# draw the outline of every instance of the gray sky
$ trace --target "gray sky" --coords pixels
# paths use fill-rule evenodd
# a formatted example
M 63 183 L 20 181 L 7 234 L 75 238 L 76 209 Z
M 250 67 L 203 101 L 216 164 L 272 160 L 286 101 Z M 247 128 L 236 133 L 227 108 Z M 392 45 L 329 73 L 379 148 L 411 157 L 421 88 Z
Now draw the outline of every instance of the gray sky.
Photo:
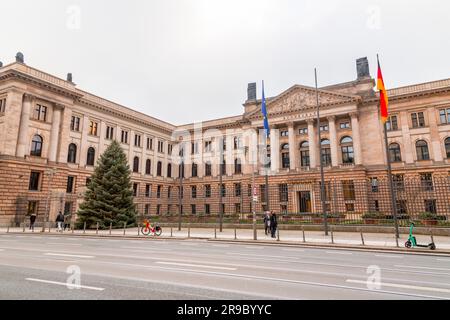
M 119 1 L 103 0 L 20 0 L 0 0 L 0 60 L 4 63 L 12 62 L 17 51 L 24 52 L 27 64 L 64 78 L 67 72 L 74 73 L 74 80 L 80 88 L 174 124 L 181 124 L 242 114 L 247 82 L 258 82 L 258 98 L 261 94 L 261 80 L 265 79 L 266 95 L 273 97 L 294 84 L 314 85 L 314 67 L 318 68 L 320 86 L 354 80 L 356 76 L 355 58 L 369 56 L 372 77 L 376 75 L 376 53 L 380 54 L 387 88 L 441 79 L 450 77 L 450 2 L 442 0 L 385 0 L 302 1 L 298 0 L 138 0 Z

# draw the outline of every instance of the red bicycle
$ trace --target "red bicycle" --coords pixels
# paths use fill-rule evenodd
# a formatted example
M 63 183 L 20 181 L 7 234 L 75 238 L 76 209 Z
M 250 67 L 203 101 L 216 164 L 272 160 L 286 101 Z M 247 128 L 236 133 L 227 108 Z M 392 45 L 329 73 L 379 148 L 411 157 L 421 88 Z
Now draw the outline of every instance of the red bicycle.
M 146 220 L 145 219 L 144 224 L 141 229 L 142 234 L 147 235 L 153 235 L 160 236 L 162 233 L 162 228 L 158 225 L 152 226 L 148 220 Z

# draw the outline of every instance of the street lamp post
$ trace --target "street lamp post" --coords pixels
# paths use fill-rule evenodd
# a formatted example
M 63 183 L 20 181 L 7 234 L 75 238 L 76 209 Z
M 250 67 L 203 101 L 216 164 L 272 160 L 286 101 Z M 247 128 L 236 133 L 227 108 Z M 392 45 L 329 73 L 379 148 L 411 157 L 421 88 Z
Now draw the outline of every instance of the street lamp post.
M 48 193 L 46 201 L 46 205 L 44 221 L 42 229 L 42 232 L 45 232 L 45 227 L 47 222 L 49 222 L 49 212 L 50 208 L 49 204 L 51 195 L 51 187 L 53 178 L 57 170 L 58 169 L 54 168 L 47 171 L 47 176 L 49 176 L 48 191 Z

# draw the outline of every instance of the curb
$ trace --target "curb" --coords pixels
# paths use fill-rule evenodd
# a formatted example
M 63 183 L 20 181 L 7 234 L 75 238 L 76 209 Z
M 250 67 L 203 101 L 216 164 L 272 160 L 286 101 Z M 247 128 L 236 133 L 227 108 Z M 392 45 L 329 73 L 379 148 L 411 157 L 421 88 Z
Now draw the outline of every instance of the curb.
M 380 246 L 335 244 L 327 243 L 316 243 L 312 242 L 308 243 L 298 242 L 280 241 L 252 240 L 215 239 L 214 238 L 194 237 L 155 237 L 112 235 L 71 234 L 45 233 L 39 232 L 33 233 L 11 232 L 3 234 L 20 235 L 27 236 L 46 235 L 62 237 L 79 237 L 101 239 L 110 238 L 116 240 L 122 239 L 127 240 L 155 241 L 176 240 L 180 241 L 195 240 L 199 240 L 211 242 L 218 242 L 236 244 L 267 245 L 276 246 L 307 248 L 314 248 L 318 249 L 322 248 L 338 250 L 363 251 L 382 252 L 386 252 L 402 254 L 408 253 L 414 255 L 425 255 L 442 256 L 446 257 L 450 256 L 450 250 L 433 250 L 418 248 L 414 249 L 410 249 L 399 247 L 384 247 Z

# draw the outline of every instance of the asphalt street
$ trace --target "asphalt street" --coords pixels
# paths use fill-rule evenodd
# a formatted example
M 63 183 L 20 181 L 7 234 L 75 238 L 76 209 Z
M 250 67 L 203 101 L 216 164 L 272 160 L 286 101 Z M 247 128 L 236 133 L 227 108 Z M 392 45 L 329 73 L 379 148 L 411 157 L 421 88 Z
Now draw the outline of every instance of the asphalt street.
M 20 235 L 6 234 L 0 236 L 0 299 L 176 299 L 196 300 L 213 299 L 236 299 L 240 300 L 269 299 L 450 299 L 450 256 L 426 255 L 416 255 L 401 253 L 344 250 L 340 249 L 295 247 L 276 245 L 242 244 L 200 240 L 149 240 L 101 239 L 83 237 L 38 235 Z

